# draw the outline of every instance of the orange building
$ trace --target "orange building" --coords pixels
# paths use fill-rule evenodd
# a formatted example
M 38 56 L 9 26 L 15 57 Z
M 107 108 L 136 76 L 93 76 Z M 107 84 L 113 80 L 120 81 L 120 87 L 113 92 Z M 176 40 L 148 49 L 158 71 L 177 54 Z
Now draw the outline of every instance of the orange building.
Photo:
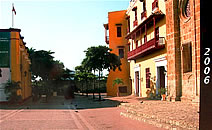
M 20 35 L 21 30 L 19 29 L 9 28 L 11 29 L 0 29 L 0 73 L 1 71 L 0 78 L 0 102 L 2 102 L 7 101 L 6 97 L 7 97 L 4 92 L 4 87 L 8 80 L 17 82 L 20 81 L 20 85 L 22 89 L 16 93 L 22 96 L 23 101 L 24 100 L 28 98 L 32 95 L 31 80 L 30 64 L 31 64 L 29 57 L 29 54 L 25 45 L 26 43 L 22 40 L 25 38 Z
M 118 69 L 115 71 L 110 71 L 108 76 L 107 85 L 107 95 L 110 96 L 117 96 L 118 89 L 118 85 L 113 86 L 113 79 L 114 81 L 117 77 L 118 78 L 122 79 L 124 83 L 122 86 L 127 86 L 124 88 L 127 88 L 127 92 L 122 94 L 128 95 L 131 94 L 131 86 L 129 80 L 129 64 L 127 58 L 128 48 L 127 41 L 125 38 L 125 36 L 127 32 L 127 25 L 126 14 L 126 10 L 121 10 L 123 11 L 119 11 L 109 12 L 108 15 L 108 24 L 104 24 L 105 30 L 105 42 L 110 45 L 108 47 L 112 49 L 111 53 L 114 53 L 119 56 L 122 64 L 121 67 L 122 71 L 119 71 Z M 108 29 L 109 31 L 109 37 L 108 34 Z

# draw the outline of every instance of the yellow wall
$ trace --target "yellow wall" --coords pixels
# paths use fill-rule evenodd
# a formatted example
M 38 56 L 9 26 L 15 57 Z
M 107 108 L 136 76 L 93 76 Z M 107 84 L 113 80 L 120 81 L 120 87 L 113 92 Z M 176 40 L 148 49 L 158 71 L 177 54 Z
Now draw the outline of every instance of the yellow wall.
M 20 32 L 15 31 L 11 31 L 11 80 L 16 81 L 16 82 L 19 81 L 21 82 L 20 87 L 21 85 L 22 90 L 18 92 L 17 93 L 22 95 L 22 99 L 25 99 L 31 96 L 32 92 L 31 83 L 31 78 L 30 65 L 29 55 L 26 48 L 23 44 L 23 41 L 20 36 Z
M 166 57 L 166 45 L 165 43 L 165 48 L 157 51 L 153 51 L 153 52 L 142 57 L 130 61 L 130 76 L 132 80 L 132 94 L 135 94 L 135 70 L 137 71 L 139 67 L 139 76 L 140 96 L 142 97 L 146 97 L 148 96 L 147 91 L 151 91 L 151 87 L 152 89 L 154 94 L 155 93 L 156 87 L 156 82 L 157 70 L 155 59 L 159 58 Z M 130 32 L 132 32 L 137 26 L 133 28 L 133 22 L 135 19 L 135 11 L 132 11 L 133 8 L 137 6 L 137 15 L 138 25 L 142 23 L 141 16 L 142 11 L 143 13 L 143 3 L 138 0 L 134 0 L 135 2 L 131 1 L 129 6 L 127 10 L 127 15 L 130 16 Z M 159 27 L 159 37 L 163 37 L 166 38 L 166 19 L 165 17 L 156 22 L 156 27 Z M 152 14 L 152 2 L 155 0 L 146 0 L 146 4 L 147 18 Z M 154 27 L 153 25 L 149 28 L 147 28 L 147 42 L 152 39 L 154 38 Z M 150 88 L 146 88 L 146 68 L 150 68 L 151 77 L 150 82 Z M 159 9 L 162 13 L 166 14 L 165 6 L 165 2 L 159 0 Z M 145 32 L 142 32 L 139 37 L 137 37 L 138 42 L 138 46 L 142 45 L 141 44 L 140 40 L 142 40 L 142 44 L 144 44 L 144 38 Z M 132 51 L 132 47 L 133 45 L 133 50 L 136 49 L 136 45 L 134 40 L 130 39 L 129 38 L 130 46 L 130 51 Z
M 130 15 L 130 32 L 134 30 L 137 27 L 133 27 L 133 22 L 135 19 L 135 12 L 131 10 L 133 9 L 133 8 L 137 6 L 137 15 L 138 25 L 142 22 L 141 15 L 141 14 L 143 11 L 143 2 L 140 2 L 140 0 L 135 0 L 131 1 L 128 8 L 127 7 L 127 12 L 126 12 L 129 17 Z M 146 5 L 147 17 L 149 17 L 152 13 L 152 3 L 155 1 L 153 0 L 144 0 L 146 1 Z M 159 5 L 159 10 L 163 11 L 161 12 L 165 14 L 166 14 L 165 1 L 163 0 L 157 0 L 159 1 L 158 5 L 159 3 L 158 7 Z
M 17 81 L 21 81 L 20 63 L 20 51 L 19 42 L 20 38 L 19 36 L 19 32 L 11 32 L 11 79 L 17 82 Z
M 150 88 L 146 88 L 146 68 L 150 68 L 151 78 L 150 82 L 150 86 L 153 87 L 154 90 L 156 90 L 156 78 L 157 74 L 156 73 L 156 65 L 154 59 L 156 59 L 160 57 L 165 57 L 166 55 L 166 51 L 164 48 L 163 50 L 156 52 L 151 55 L 145 56 L 144 58 L 140 58 L 136 60 L 136 63 L 133 61 L 130 62 L 130 66 L 132 82 L 132 89 L 133 95 L 135 92 L 135 74 L 134 67 L 137 66 L 135 65 L 140 66 L 140 74 L 139 72 L 140 78 L 139 76 L 140 80 L 140 96 L 143 97 L 147 97 L 147 93 L 148 89 L 149 91 L 151 90 Z M 155 84 L 152 84 L 153 83 Z

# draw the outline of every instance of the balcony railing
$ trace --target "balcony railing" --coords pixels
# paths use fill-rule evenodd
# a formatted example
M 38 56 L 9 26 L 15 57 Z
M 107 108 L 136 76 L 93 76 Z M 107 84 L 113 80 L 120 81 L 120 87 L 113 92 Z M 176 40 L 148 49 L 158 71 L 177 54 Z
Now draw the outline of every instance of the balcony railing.
M 149 53 L 149 52 L 153 52 L 152 51 L 160 49 L 165 48 L 165 39 L 164 37 L 160 37 L 159 39 L 154 38 L 145 43 L 137 48 L 129 52 L 128 53 L 128 60 L 131 60 L 136 59 Z
M 134 20 L 136 21 L 133 21 L 133 27 L 137 26 L 138 24 L 138 20 Z
M 109 43 L 109 36 L 105 36 L 105 41 L 108 45 Z
M 141 20 L 147 17 L 147 15 L 146 11 L 145 11 L 141 13 Z
M 158 0 L 154 0 L 154 2 L 152 4 L 152 11 L 153 11 L 158 8 Z

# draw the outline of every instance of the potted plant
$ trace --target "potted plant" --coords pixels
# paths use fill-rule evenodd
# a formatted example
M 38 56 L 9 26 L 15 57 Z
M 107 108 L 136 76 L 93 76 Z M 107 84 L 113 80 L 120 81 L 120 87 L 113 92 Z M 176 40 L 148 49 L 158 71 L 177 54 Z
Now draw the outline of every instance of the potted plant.
M 22 88 L 21 88 L 20 84 L 22 83 L 19 81 L 15 82 L 17 81 L 8 81 L 6 84 L 5 89 L 5 93 L 8 95 L 7 100 L 11 103 L 17 103 L 21 101 L 22 99 L 22 97 L 20 93 L 22 92 L 20 92 Z
M 114 87 L 117 83 L 117 85 L 123 84 L 122 85 L 124 84 L 123 79 L 119 78 L 115 78 L 117 79 L 113 80 L 113 85 Z M 119 91 L 119 87 L 117 87 L 117 96 L 120 96 Z
M 161 94 L 162 99 L 160 100 L 165 101 L 166 99 L 166 88 L 160 88 L 159 91 L 160 96 Z

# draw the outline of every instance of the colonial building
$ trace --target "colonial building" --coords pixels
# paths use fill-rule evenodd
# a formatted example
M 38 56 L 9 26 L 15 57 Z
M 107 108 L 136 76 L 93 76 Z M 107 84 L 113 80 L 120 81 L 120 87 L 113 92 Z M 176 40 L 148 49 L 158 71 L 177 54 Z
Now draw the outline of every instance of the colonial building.
M 112 71 L 112 69 L 109 73 L 107 83 L 107 95 L 112 96 L 117 96 L 118 89 L 118 85 L 113 86 L 113 80 L 115 80 L 117 78 L 123 79 L 124 84 L 121 86 L 126 86 L 123 91 L 124 93 L 123 94 L 127 95 L 131 94 L 131 86 L 129 80 L 129 64 L 127 59 L 127 55 L 128 51 L 127 41 L 125 38 L 125 36 L 127 32 L 127 25 L 126 14 L 126 10 L 122 10 L 122 11 L 109 12 L 108 15 L 108 24 L 104 24 L 105 30 L 105 42 L 110 45 L 108 47 L 112 49 L 111 53 L 114 53 L 119 56 L 120 59 L 122 64 L 121 67 L 122 70 L 120 71 L 117 69 L 116 71 Z M 109 29 L 109 34 L 108 32 Z
M 22 40 L 25 38 L 20 35 L 21 30 L 19 29 L 9 28 L 11 29 L 0 29 L 0 102 L 4 102 L 8 100 L 5 98 L 7 97 L 4 92 L 4 88 L 5 84 L 9 81 L 16 81 L 16 82 L 20 81 L 21 83 L 20 85 L 22 89 L 18 92 L 17 93 L 21 95 L 23 100 L 24 100 L 30 97 L 32 93 L 31 82 L 31 78 L 30 65 L 31 63 L 29 58 L 29 54 L 27 50 L 26 43 Z
M 159 89 L 163 88 L 167 88 L 167 54 L 166 31 L 166 15 L 165 0 L 131 0 L 128 8 L 126 13 L 128 22 L 128 31 L 126 37 L 128 40 L 128 48 L 129 50 L 128 55 L 128 59 L 130 63 L 130 73 L 132 88 L 132 94 L 142 97 L 148 97 L 151 95 L 157 96 Z
M 186 101 L 194 101 L 199 102 L 200 88 L 200 0 L 165 0 L 166 8 L 166 30 L 167 36 L 166 34 L 167 46 L 167 60 L 168 60 L 167 64 L 168 68 L 167 67 L 168 79 L 168 100 L 173 101 L 177 100 Z

